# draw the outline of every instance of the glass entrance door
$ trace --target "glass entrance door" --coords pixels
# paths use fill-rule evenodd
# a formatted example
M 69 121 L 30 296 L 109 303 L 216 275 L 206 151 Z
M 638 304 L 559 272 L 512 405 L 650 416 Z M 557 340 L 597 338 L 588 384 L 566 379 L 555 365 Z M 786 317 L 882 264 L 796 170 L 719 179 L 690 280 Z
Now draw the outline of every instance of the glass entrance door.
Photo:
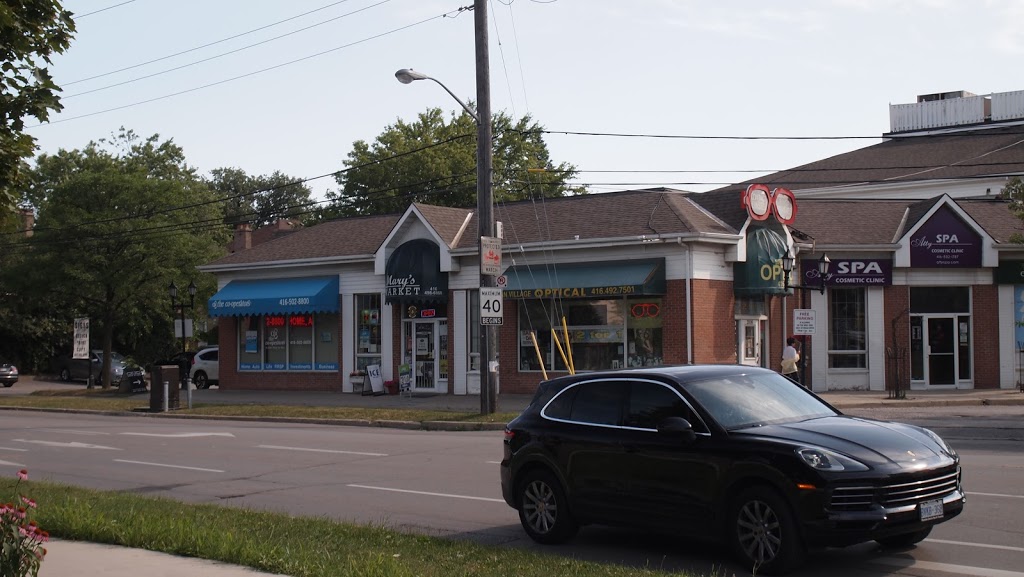
M 956 367 L 954 317 L 928 317 L 927 322 L 928 379 L 929 385 L 956 385 Z
M 762 366 L 762 355 L 761 351 L 762 345 L 760 319 L 737 319 L 738 324 L 737 331 L 739 339 L 738 343 L 740 364 L 751 366 Z
M 404 336 L 404 343 L 403 359 L 411 365 L 413 381 L 412 385 L 413 391 L 435 391 L 438 385 L 439 367 L 438 343 L 437 338 L 438 334 L 436 321 L 428 321 L 415 320 L 403 322 Z

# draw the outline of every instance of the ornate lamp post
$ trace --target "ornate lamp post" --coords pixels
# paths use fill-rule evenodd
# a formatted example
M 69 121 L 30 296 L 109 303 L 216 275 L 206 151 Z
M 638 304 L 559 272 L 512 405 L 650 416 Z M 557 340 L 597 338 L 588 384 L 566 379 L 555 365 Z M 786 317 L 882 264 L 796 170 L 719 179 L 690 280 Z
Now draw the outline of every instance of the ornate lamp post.
M 820 285 L 815 287 L 811 286 L 790 285 L 790 275 L 794 268 L 796 259 L 794 255 L 790 252 L 782 258 L 782 266 L 784 273 L 784 289 L 813 290 L 818 290 L 821 294 L 825 294 L 825 278 L 829 270 L 830 264 L 830 260 L 827 255 L 823 254 L 818 260 L 818 277 Z
M 168 291 L 171 301 L 172 311 L 180 311 L 182 352 L 187 353 L 187 343 L 185 305 L 184 299 L 178 303 L 178 286 L 172 281 L 168 287 Z M 190 281 L 187 290 L 189 297 L 188 307 L 190 311 L 194 308 L 194 299 L 197 291 L 197 287 L 194 283 L 194 281 Z M 181 376 L 181 381 L 186 391 L 190 390 L 190 378 L 187 365 Z

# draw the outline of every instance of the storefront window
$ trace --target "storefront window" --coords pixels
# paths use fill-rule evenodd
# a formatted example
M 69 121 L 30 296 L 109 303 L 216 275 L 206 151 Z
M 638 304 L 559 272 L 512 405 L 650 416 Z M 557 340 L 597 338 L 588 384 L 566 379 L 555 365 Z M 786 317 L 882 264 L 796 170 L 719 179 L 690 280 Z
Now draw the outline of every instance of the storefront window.
M 538 348 L 546 370 L 566 371 L 570 362 L 576 371 L 604 370 L 626 367 L 654 366 L 662 363 L 662 323 L 660 298 L 641 299 L 565 300 L 559 302 L 536 300 L 522 301 L 519 306 L 520 371 L 541 370 L 541 360 L 536 353 Z M 565 347 L 566 329 L 571 353 Z M 552 335 L 552 327 L 557 336 L 558 343 Z M 535 336 L 537 343 L 536 349 L 533 342 Z
M 315 370 L 332 371 L 337 371 L 339 367 L 338 361 L 339 343 L 338 335 L 339 319 L 337 314 L 316 314 L 315 319 L 314 333 L 315 337 L 314 354 L 315 352 L 314 364 Z
M 356 370 L 364 370 L 367 365 L 381 365 L 381 333 L 380 320 L 381 298 L 380 294 L 362 294 L 355 296 L 356 316 Z
M 287 334 L 286 315 L 264 315 L 263 370 L 285 370 L 287 358 Z
M 480 335 L 481 327 L 480 323 L 479 296 L 479 291 L 470 291 L 468 301 L 469 310 L 467 316 L 469 324 L 467 328 L 468 346 L 468 365 L 467 369 L 470 371 L 479 371 L 481 366 L 480 343 Z
M 307 371 L 311 370 L 334 371 L 338 370 L 337 329 L 338 316 L 334 314 L 281 314 L 246 317 L 240 317 L 238 339 L 239 361 L 238 370 L 243 371 Z
M 288 369 L 294 371 L 313 370 L 313 314 L 294 314 L 288 316 Z
M 829 291 L 829 368 L 866 368 L 866 297 L 864 288 L 834 288 Z
M 257 316 L 240 317 L 238 322 L 239 332 L 238 344 L 239 348 L 239 371 L 262 370 L 261 354 L 260 345 L 262 341 L 261 336 L 261 317 Z

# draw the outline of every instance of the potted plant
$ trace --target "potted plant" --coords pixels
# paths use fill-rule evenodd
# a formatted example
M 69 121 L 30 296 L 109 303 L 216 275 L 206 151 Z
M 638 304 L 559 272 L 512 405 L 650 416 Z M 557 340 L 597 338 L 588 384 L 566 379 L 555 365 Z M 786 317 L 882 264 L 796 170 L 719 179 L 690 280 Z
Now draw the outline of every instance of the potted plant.
M 396 380 L 387 380 L 384 384 L 387 394 L 393 395 L 398 393 L 398 384 Z

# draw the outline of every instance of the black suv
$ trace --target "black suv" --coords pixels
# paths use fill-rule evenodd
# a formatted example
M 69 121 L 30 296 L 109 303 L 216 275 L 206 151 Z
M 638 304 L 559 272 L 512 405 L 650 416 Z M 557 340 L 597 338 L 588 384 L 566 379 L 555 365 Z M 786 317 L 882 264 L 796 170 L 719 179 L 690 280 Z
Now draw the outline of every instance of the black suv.
M 581 525 L 591 523 L 636 526 L 726 542 L 743 563 L 761 573 L 784 573 L 800 565 L 809 547 L 842 546 L 873 540 L 887 546 L 910 546 L 924 539 L 935 525 L 959 515 L 965 503 L 958 455 L 938 435 L 916 426 L 846 416 L 809 391 L 771 370 L 742 366 L 707 365 L 611 371 L 563 377 L 541 383 L 530 405 L 506 427 L 501 474 L 503 497 L 517 511 L 526 533 L 538 543 L 557 543 L 570 539 Z

